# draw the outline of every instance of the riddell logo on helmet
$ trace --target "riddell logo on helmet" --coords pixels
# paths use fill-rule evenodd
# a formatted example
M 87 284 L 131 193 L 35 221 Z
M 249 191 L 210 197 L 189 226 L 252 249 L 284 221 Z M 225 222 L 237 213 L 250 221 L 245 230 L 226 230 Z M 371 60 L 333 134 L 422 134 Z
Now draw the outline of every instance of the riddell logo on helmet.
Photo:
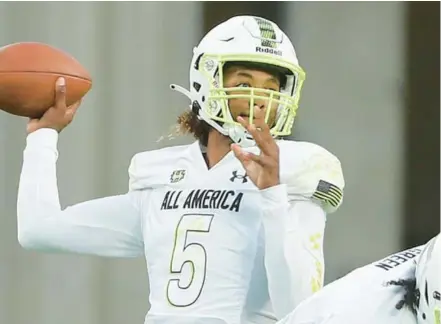
M 271 54 L 278 55 L 278 56 L 282 56 L 282 51 L 280 50 L 276 50 L 272 48 L 265 48 L 258 46 L 256 48 L 256 52 Z

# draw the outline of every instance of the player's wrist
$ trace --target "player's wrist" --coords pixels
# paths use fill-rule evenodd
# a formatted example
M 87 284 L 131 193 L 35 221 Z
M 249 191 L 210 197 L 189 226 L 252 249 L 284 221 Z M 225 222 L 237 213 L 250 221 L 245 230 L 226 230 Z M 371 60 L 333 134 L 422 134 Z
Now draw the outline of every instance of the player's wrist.
M 35 125 L 37 126 L 32 125 L 28 125 L 27 130 L 27 134 L 29 135 L 43 129 L 47 129 L 55 131 L 58 133 L 60 133 L 61 132 L 63 128 L 57 127 L 58 126 L 44 125 Z
M 277 177 L 277 179 L 274 179 L 267 181 L 264 183 L 259 184 L 259 189 L 262 190 L 266 190 L 271 188 L 276 187 L 280 185 L 280 181 Z
M 261 196 L 262 194 L 263 205 L 265 209 L 268 208 L 270 209 L 276 207 L 278 207 L 289 204 L 288 203 L 287 187 L 286 184 L 282 184 L 278 184 L 265 189 L 260 190 Z
M 280 185 L 279 167 L 278 166 L 274 168 L 269 170 L 265 170 L 265 174 L 262 174 L 259 178 L 256 183 L 257 187 L 261 190 L 265 190 Z
M 43 146 L 41 145 L 48 146 L 54 148 L 56 148 L 58 140 L 58 131 L 52 128 L 40 128 L 28 134 L 26 139 L 27 145 L 32 147 L 37 146 Z

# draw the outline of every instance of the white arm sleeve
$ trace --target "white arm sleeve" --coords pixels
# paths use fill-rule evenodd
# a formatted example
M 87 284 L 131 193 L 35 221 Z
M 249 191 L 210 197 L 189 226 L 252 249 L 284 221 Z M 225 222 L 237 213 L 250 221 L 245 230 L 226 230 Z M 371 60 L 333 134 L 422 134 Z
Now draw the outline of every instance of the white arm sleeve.
M 322 287 L 324 272 L 324 258 L 322 245 L 326 219 L 326 214 L 321 206 L 310 200 L 292 200 L 288 202 L 288 197 L 286 185 L 280 185 L 263 191 L 265 206 L 263 221 L 265 234 L 265 265 L 268 279 L 269 293 L 275 315 L 279 320 L 291 312 L 297 305 Z
M 48 251 L 61 251 L 103 256 L 124 257 L 135 257 L 143 254 L 143 242 L 139 208 L 142 192 L 137 191 L 122 195 L 94 200 L 78 204 L 62 210 L 60 206 L 56 175 L 57 147 L 58 133 L 50 129 L 41 129 L 28 135 L 19 186 L 17 206 L 18 226 L 18 240 L 24 248 Z

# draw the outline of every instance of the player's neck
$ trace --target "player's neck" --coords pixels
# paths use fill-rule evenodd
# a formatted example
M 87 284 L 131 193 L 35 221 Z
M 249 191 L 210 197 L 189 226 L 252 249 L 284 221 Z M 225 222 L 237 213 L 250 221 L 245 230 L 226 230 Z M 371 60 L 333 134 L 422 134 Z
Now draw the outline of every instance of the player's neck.
M 231 142 L 229 138 L 225 136 L 214 130 L 209 133 L 208 138 L 205 157 L 206 162 L 209 169 L 211 168 L 221 161 L 230 150 L 230 146 Z

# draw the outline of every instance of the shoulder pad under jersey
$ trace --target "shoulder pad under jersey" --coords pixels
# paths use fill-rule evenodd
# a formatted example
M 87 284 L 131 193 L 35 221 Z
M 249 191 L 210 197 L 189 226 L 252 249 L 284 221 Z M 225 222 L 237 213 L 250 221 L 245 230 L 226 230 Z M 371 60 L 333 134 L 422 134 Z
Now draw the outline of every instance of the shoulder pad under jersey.
M 338 209 L 343 200 L 343 192 L 345 184 L 341 164 L 338 158 L 322 147 L 312 143 L 283 140 L 278 142 L 280 150 L 280 160 L 281 182 L 287 184 L 289 197 L 294 200 L 299 198 L 308 199 L 312 199 L 321 205 L 327 213 L 331 213 Z
M 173 179 L 170 178 L 179 176 L 179 170 L 176 169 L 179 160 L 184 157 L 190 145 L 180 145 L 149 151 L 147 151 L 135 154 L 132 159 L 128 170 L 129 176 L 129 191 L 153 188 L 173 183 Z

